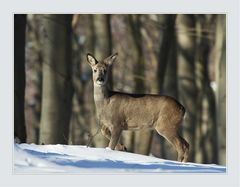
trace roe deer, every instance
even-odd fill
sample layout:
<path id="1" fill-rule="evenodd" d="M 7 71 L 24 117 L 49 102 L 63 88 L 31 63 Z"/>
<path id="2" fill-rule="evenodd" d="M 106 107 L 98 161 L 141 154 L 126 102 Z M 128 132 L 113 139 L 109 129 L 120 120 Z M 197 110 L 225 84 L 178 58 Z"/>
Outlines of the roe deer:
<path id="1" fill-rule="evenodd" d="M 92 54 L 87 54 L 87 60 L 92 69 L 94 88 L 94 98 L 98 120 L 102 126 L 101 131 L 106 138 L 110 140 L 108 148 L 122 150 L 126 147 L 118 143 L 122 130 L 135 130 L 148 128 L 149 129 L 154 129 L 174 146 L 178 155 L 178 161 L 182 162 L 186 162 L 187 160 L 189 149 L 189 145 L 186 140 L 179 135 L 178 130 L 182 122 L 185 111 L 184 107 L 177 101 L 175 99 L 168 96 L 153 95 L 147 94 L 130 94 L 111 91 L 107 88 L 108 76 L 108 72 L 109 68 L 117 57 L 117 53 L 99 62 Z"/>

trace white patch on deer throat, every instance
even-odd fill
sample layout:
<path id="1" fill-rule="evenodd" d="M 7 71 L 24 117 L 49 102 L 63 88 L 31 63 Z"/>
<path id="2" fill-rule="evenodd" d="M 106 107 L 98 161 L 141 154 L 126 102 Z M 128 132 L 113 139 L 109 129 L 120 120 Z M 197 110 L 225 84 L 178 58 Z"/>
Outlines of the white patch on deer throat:
<path id="1" fill-rule="evenodd" d="M 103 85 L 105 83 L 102 81 L 96 81 L 97 85 Z"/>

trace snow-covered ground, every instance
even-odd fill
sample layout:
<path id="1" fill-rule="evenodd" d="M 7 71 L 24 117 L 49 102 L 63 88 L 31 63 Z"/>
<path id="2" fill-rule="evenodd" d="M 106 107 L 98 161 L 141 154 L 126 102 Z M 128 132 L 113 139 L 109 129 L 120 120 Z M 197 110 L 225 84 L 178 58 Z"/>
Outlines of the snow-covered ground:
<path id="1" fill-rule="evenodd" d="M 14 173 L 32 173 L 80 173 L 78 174 L 87 173 L 97 173 L 99 172 L 108 174 L 109 173 L 113 174 L 121 172 L 136 173 L 167 173 L 171 172 L 176 173 L 221 173 L 226 172 L 226 167 L 213 164 L 180 163 L 175 161 L 166 160 L 153 157 L 130 153 L 110 150 L 102 148 L 91 148 L 84 146 L 62 145 L 46 145 L 24 144 L 14 144 Z"/>

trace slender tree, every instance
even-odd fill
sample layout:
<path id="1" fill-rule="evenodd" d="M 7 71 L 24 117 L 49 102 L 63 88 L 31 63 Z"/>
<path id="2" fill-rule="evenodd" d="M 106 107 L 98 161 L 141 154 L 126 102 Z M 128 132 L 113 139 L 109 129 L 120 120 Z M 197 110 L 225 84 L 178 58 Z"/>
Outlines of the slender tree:
<path id="1" fill-rule="evenodd" d="M 196 138 L 195 144 L 196 152 L 195 160 L 199 161 L 203 163 L 218 163 L 217 137 L 216 118 L 216 111 L 215 98 L 214 93 L 210 85 L 210 81 L 208 67 L 209 63 L 210 41 L 210 28 L 212 17 L 211 15 L 195 15 L 196 21 L 196 32 L 197 36 L 196 45 L 197 45 L 196 58 L 195 74 L 197 89 L 198 87 L 197 107 L 197 111 L 198 115 L 195 132 Z"/>
<path id="2" fill-rule="evenodd" d="M 151 91 L 150 93 L 170 95 L 177 98 L 176 92 L 177 88 L 176 63 L 176 52 L 175 29 L 175 15 L 148 15 L 148 20 L 144 20 L 144 23 L 149 23 L 144 27 L 147 31 L 147 34 L 144 34 L 145 38 L 149 38 L 144 44 L 144 48 L 149 47 L 144 51 L 147 51 L 148 59 L 151 63 L 146 63 L 146 69 L 151 70 L 145 75 L 151 80 L 150 84 L 146 84 L 146 89 Z M 154 132 L 152 144 L 151 153 L 162 158 L 175 159 L 176 157 L 176 152 L 172 146 L 162 137 L 158 133 Z M 157 38 L 154 38 L 155 27 L 157 30 Z M 154 58 L 151 54 L 155 51 Z M 151 66 L 148 64 L 154 64 Z M 155 44 L 158 43 L 158 45 Z"/>
<path id="3" fill-rule="evenodd" d="M 163 23 L 164 23 L 162 29 L 163 27 L 164 32 L 163 36 L 164 38 L 161 45 L 160 46 L 159 63 L 158 70 L 158 83 L 161 94 L 171 96 L 177 99 L 178 99 L 178 94 L 177 83 L 178 85 L 177 76 L 177 71 L 176 42 L 175 23 L 176 15 L 164 15 L 166 19 L 162 19 Z M 161 138 L 161 157 L 173 160 L 176 159 L 176 152 L 171 144 Z"/>
<path id="4" fill-rule="evenodd" d="M 217 100 L 216 98 L 217 106 L 217 111 L 218 119 L 217 117 L 218 131 L 218 139 L 219 145 L 218 143 L 219 157 L 219 163 L 225 165 L 226 163 L 226 15 L 222 14 L 218 15 L 217 14 L 216 23 L 216 30 L 215 47 L 216 71 L 217 93 Z"/>
<path id="5" fill-rule="evenodd" d="M 159 45 L 158 64 L 158 69 L 157 67 L 158 73 L 158 90 L 162 91 L 165 75 L 166 75 L 165 73 L 168 62 L 169 54 L 173 45 L 175 41 L 174 36 L 175 17 L 175 15 L 166 15 L 159 17 L 159 23 L 163 29 L 164 30 L 162 33 L 162 39 Z M 168 81 L 170 81 L 169 78 Z"/>
<path id="6" fill-rule="evenodd" d="M 72 15 L 42 15 L 42 24 L 44 28 L 43 34 L 44 36 L 44 42 L 43 46 L 44 50 L 43 59 L 43 77 L 42 100 L 42 105 L 40 127 L 40 143 L 48 144 L 52 144 L 61 143 L 66 144 L 68 141 L 69 124 L 71 112 L 72 91 L 71 76 L 71 23 Z"/>
<path id="7" fill-rule="evenodd" d="M 94 23 L 94 15 L 88 15 L 87 22 L 87 27 L 85 27 L 86 31 L 86 40 L 83 48 L 85 52 L 83 53 L 81 58 L 83 63 L 82 62 L 82 67 L 87 66 L 87 69 L 90 71 L 88 72 L 81 71 L 82 75 L 84 72 L 83 87 L 82 87 L 84 94 L 83 96 L 84 100 L 84 116 L 86 121 L 85 123 L 91 128 L 95 125 L 96 128 L 96 122 L 95 105 L 93 95 L 88 93 L 93 93 L 93 83 L 91 74 L 91 70 L 89 70 L 89 66 L 86 62 L 86 54 L 89 53 L 94 53 L 95 40 Z M 95 133 L 96 131 L 91 130 L 90 132 Z M 94 144 L 97 141 L 93 141 Z"/>
<path id="8" fill-rule="evenodd" d="M 119 56 L 118 61 L 121 63 L 117 63 L 113 66 L 118 66 L 121 71 L 115 71 L 115 77 L 117 77 L 116 81 L 114 86 L 119 85 L 118 90 L 120 87 L 120 91 L 124 92 L 133 93 L 135 88 L 135 84 L 133 72 L 133 69 L 136 68 L 135 57 L 136 59 L 135 50 L 135 46 L 132 35 L 131 28 L 129 24 L 129 15 L 118 15 L 116 21 L 115 26 L 115 30 L 113 26 L 113 30 L 115 34 L 116 33 L 120 32 L 117 37 L 117 42 L 116 40 L 114 48 L 119 48 Z M 134 152 L 134 138 L 135 132 L 131 131 L 123 131 L 122 135 L 122 139 L 120 139 L 126 147 L 129 152 Z"/>
<path id="9" fill-rule="evenodd" d="M 69 139 L 69 144 L 80 145 L 78 144 L 82 145 L 85 144 L 84 136 L 85 132 L 84 125 L 84 111 L 83 107 L 84 103 L 83 95 L 84 93 L 83 86 L 81 78 L 81 68 L 82 70 L 81 56 L 83 52 L 82 45 L 79 41 L 78 30 L 78 25 L 79 19 L 83 19 L 84 18 L 79 16 L 81 15 L 77 14 L 73 15 L 72 24 L 72 31 L 73 35 L 72 40 L 72 78 L 74 91 L 72 101 L 72 110 L 70 126 Z"/>
<path id="10" fill-rule="evenodd" d="M 40 122 L 41 102 L 42 75 L 42 41 L 41 27 L 39 15 L 27 15 L 26 40 L 26 69 L 26 78 L 25 101 L 25 110 L 26 122 L 27 139 L 27 143 L 33 143 L 38 144 L 39 138 L 39 126 Z"/>
<path id="11" fill-rule="evenodd" d="M 145 93 L 158 94 L 160 93 L 158 81 L 159 75 L 158 76 L 159 48 L 159 43 L 161 43 L 162 36 L 164 31 L 160 29 L 161 25 L 158 20 L 159 17 L 163 17 L 166 15 L 157 15 L 150 14 L 146 15 L 141 15 L 141 27 L 142 49 L 144 61 L 144 77 L 142 80 L 144 83 L 144 90 L 143 90 Z M 152 137 L 150 142 L 150 153 L 157 157 L 161 157 L 161 153 L 162 151 L 160 141 L 162 137 L 158 135 L 159 134 L 155 131 L 152 132 Z M 144 131 L 141 133 L 149 133 L 147 129 L 146 132 Z M 156 25 L 158 26 L 160 27 L 156 27 Z M 136 64 L 135 67 L 136 69 Z"/>
<path id="12" fill-rule="evenodd" d="M 94 111 L 95 105 L 94 107 L 93 95 L 91 98 L 88 93 L 92 92 L 93 85 L 92 84 L 92 79 L 89 73 L 83 70 L 85 65 L 89 66 L 85 62 L 87 53 L 94 53 L 94 34 L 93 19 L 93 15 L 80 15 L 76 16 L 74 21 L 73 19 L 72 25 L 74 25 L 74 33 L 73 31 L 74 36 L 73 49 L 74 49 L 73 56 L 73 84 L 74 88 L 73 105 L 73 109 L 71 121 L 70 144 L 87 144 L 89 138 L 88 136 L 90 133 L 91 124 L 96 124 L 96 120 Z M 83 30 L 85 34 L 80 34 L 78 30 Z M 76 23 L 76 17 L 80 20 Z M 84 41 L 80 38 L 86 38 Z M 83 28 L 82 25 L 86 25 Z"/>
<path id="13" fill-rule="evenodd" d="M 111 54 L 112 49 L 111 34 L 110 19 L 110 15 L 105 15 L 95 14 L 97 15 L 93 15 L 93 20 L 94 40 L 94 54 L 97 58 L 101 60 L 107 57 Z M 106 147 L 108 144 L 108 140 L 100 133 L 94 137 L 94 145 L 97 147 Z M 91 130 L 92 134 L 94 134 L 98 131 L 99 125 L 97 120 L 96 119 L 91 125 Z M 109 74 L 110 86 L 111 88 L 112 80 L 111 71 Z"/>
<path id="14" fill-rule="evenodd" d="M 144 80 L 145 74 L 144 70 L 145 62 L 144 56 L 143 53 L 142 41 L 141 28 L 141 15 L 128 15 L 128 20 L 132 38 L 133 40 L 134 48 L 132 49 L 132 53 L 134 57 L 135 62 L 133 70 L 135 86 L 134 92 L 139 93 L 143 93 L 145 90 Z M 134 152 L 147 155 L 149 154 L 151 146 L 152 135 L 152 131 L 146 130 L 140 130 L 142 131 L 135 132 L 134 142 Z"/>
<path id="15" fill-rule="evenodd" d="M 195 147 L 195 131 L 197 115 L 197 107 L 196 103 L 197 93 L 197 89 L 195 81 L 195 54 L 196 48 L 195 35 L 194 30 L 195 32 L 195 20 L 194 15 L 177 15 L 176 19 L 177 37 L 177 60 L 178 72 L 177 70 L 178 78 L 178 84 L 179 96 L 181 101 L 186 109 L 186 117 L 183 124 L 183 130 L 182 130 L 184 138 L 189 142 L 190 146 L 190 150 L 189 161 L 194 161 Z"/>
<path id="16" fill-rule="evenodd" d="M 25 43 L 26 21 L 26 15 L 20 14 L 15 14 L 14 17 L 14 136 L 19 138 L 21 142 L 26 142 L 26 131 L 25 124 L 24 107 L 25 85 Z"/>

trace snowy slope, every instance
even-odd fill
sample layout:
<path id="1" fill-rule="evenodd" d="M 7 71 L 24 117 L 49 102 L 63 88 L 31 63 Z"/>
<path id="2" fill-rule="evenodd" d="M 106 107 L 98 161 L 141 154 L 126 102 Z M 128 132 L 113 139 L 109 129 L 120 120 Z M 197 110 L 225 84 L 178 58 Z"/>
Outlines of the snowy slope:
<path id="1" fill-rule="evenodd" d="M 85 173 L 117 173 L 121 172 L 136 173 L 166 173 L 170 172 L 179 173 L 221 173 L 226 172 L 226 167 L 212 164 L 208 165 L 204 164 L 186 163 L 178 163 L 180 162 L 166 160 L 153 157 L 124 152 L 116 151 L 100 148 L 88 148 L 85 146 L 57 145 L 46 145 L 24 144 L 14 144 L 14 173 L 80 173 L 78 174 Z"/>

